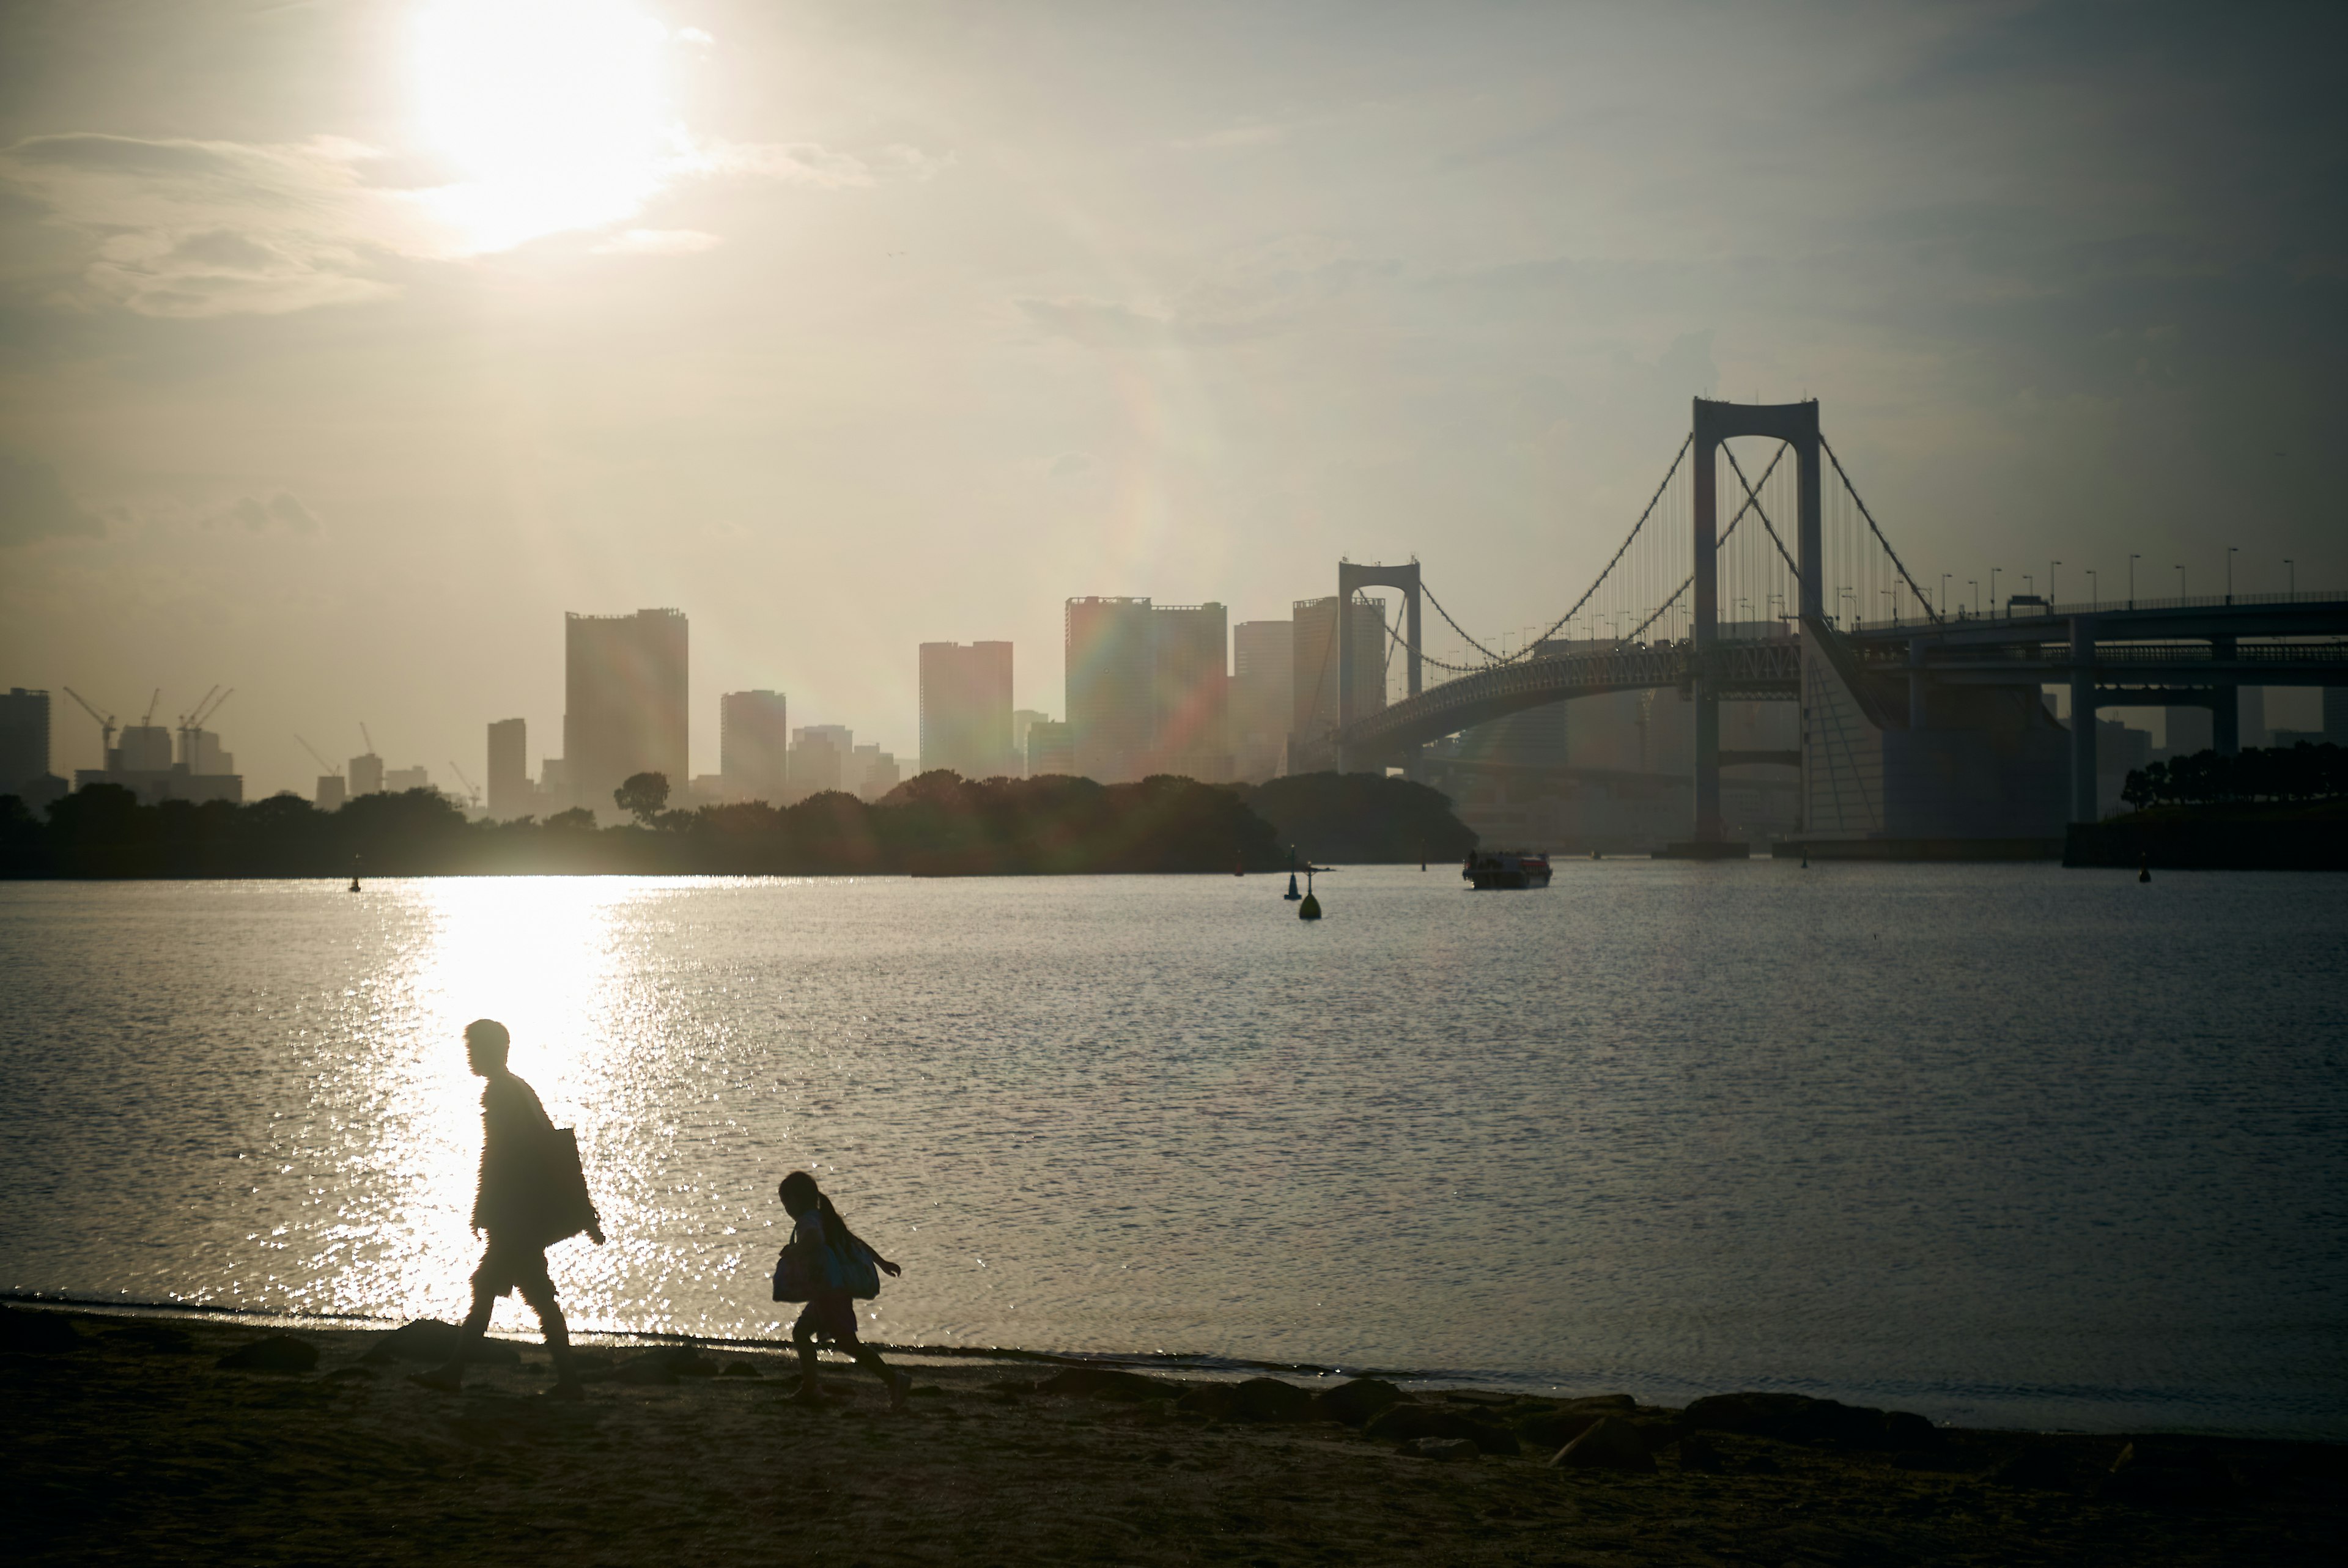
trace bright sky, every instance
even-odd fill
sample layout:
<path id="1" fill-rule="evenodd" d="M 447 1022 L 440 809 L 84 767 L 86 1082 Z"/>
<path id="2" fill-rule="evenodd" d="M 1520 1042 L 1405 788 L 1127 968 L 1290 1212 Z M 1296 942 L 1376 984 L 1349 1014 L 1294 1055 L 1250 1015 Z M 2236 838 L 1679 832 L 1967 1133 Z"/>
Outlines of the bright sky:
<path id="1" fill-rule="evenodd" d="M 238 690 L 218 723 L 256 795 L 311 780 L 295 733 L 343 757 L 366 722 L 390 764 L 479 767 L 487 720 L 526 716 L 533 764 L 561 739 L 562 612 L 677 605 L 692 617 L 695 771 L 715 771 L 718 692 L 782 688 L 793 714 L 913 753 L 919 641 L 1012 639 L 1020 704 L 1061 712 L 1060 601 L 1073 593 L 1223 600 L 1240 621 L 1333 589 L 1334 560 L 1419 558 L 1447 605 L 1492 636 L 1549 620 L 1603 563 L 1684 436 L 1690 395 L 1822 399 L 1828 434 L 1921 578 L 2065 563 L 2212 589 L 2232 545 L 2242 587 L 2348 586 L 2348 533 L 2325 395 L 2348 354 L 2348 111 L 2339 7 L 2158 5 L 957 5 L 875 0 L 419 0 L 397 5 L 24 0 L 0 10 L 0 685 L 72 686 L 119 712 L 180 712 L 214 682 Z M 56 766 L 95 766 L 98 732 L 59 693 Z"/>

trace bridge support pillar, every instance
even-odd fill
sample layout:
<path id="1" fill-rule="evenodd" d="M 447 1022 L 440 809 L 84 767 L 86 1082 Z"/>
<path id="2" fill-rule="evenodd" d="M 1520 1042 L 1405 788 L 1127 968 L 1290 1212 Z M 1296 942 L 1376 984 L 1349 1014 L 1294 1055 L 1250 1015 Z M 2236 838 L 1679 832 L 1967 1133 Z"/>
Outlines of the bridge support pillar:
<path id="1" fill-rule="evenodd" d="M 2240 751 L 2240 717 L 2239 687 L 2230 681 L 2215 684 L 2212 691 L 2212 746 L 2219 755 L 2229 757 L 2238 755 Z M 2236 655 L 2236 639 L 2230 637 L 2211 639 L 2212 659 L 2230 661 Z"/>
<path id="2" fill-rule="evenodd" d="M 2094 618 L 2085 616 L 2074 618 L 2071 628 L 2069 699 L 2071 716 L 2070 753 L 2072 797 L 2069 821 L 2090 824 L 2097 820 L 2097 766 Z"/>
<path id="3" fill-rule="evenodd" d="M 1343 736 L 1357 716 L 1363 695 L 1355 692 L 1354 668 L 1356 656 L 1353 607 L 1354 595 L 1362 588 L 1376 586 L 1397 589 L 1406 595 L 1405 618 L 1406 693 L 1416 699 L 1423 690 L 1420 564 L 1415 559 L 1400 566 L 1362 565 L 1341 560 L 1339 568 L 1337 628 L 1338 699 L 1336 766 L 1341 774 L 1350 767 Z M 1384 710 L 1385 694 L 1380 691 L 1373 711 Z M 1377 663 L 1384 670 L 1385 648 L 1379 648 Z"/>
<path id="4" fill-rule="evenodd" d="M 1717 448 L 1723 441 L 1738 436 L 1776 439 L 1794 446 L 1799 489 L 1796 526 L 1799 559 L 1799 610 L 1804 618 L 1822 614 L 1821 445 L 1818 405 L 1814 400 L 1788 405 L 1741 405 L 1695 398 L 1692 408 L 1693 550 L 1692 640 L 1694 653 L 1695 752 L 1694 765 L 1694 838 L 1698 844 L 1722 842 L 1726 833 L 1721 808 L 1719 743 L 1719 675 L 1715 668 L 1718 600 L 1716 552 L 1718 548 Z"/>

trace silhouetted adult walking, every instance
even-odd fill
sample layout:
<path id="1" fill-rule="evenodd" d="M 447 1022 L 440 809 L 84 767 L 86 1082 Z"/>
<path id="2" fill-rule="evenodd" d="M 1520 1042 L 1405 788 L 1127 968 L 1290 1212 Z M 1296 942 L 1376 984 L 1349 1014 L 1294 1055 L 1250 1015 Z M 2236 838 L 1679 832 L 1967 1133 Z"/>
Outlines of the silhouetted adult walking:
<path id="1" fill-rule="evenodd" d="M 459 1390 L 464 1365 L 485 1334 L 496 1301 L 516 1288 L 537 1314 L 558 1377 L 552 1396 L 575 1400 L 582 1395 L 580 1380 L 544 1254 L 548 1245 L 583 1231 L 599 1246 L 605 1240 L 578 1171 L 575 1143 L 552 1125 L 533 1089 L 506 1068 L 511 1040 L 504 1025 L 484 1018 L 468 1025 L 465 1033 L 471 1071 L 487 1081 L 482 1097 L 484 1141 L 471 1228 L 488 1235 L 482 1261 L 472 1277 L 473 1300 L 454 1357 L 442 1368 L 410 1378 L 423 1386 L 452 1392 Z"/>
<path id="2" fill-rule="evenodd" d="M 803 1376 L 798 1399 L 820 1402 L 816 1339 L 827 1338 L 880 1379 L 890 1391 L 891 1410 L 905 1409 L 911 1377 L 890 1369 L 872 1348 L 862 1344 L 857 1335 L 854 1296 L 878 1295 L 878 1270 L 895 1277 L 903 1272 L 852 1233 L 809 1173 L 798 1171 L 788 1174 L 779 1184 L 778 1196 L 796 1225 L 778 1262 L 774 1283 L 774 1299 L 808 1303 L 792 1329 Z"/>

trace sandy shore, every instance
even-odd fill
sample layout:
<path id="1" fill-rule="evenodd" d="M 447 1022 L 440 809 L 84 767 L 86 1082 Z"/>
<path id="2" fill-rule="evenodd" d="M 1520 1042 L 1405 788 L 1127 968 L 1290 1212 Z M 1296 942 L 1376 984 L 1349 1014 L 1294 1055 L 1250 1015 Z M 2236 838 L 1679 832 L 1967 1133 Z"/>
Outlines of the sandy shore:
<path id="1" fill-rule="evenodd" d="M 1690 1430 L 1681 1412 L 1478 1394 L 1418 1395 L 1413 1414 L 1364 1430 L 1327 1419 L 1257 1422 L 1189 1385 L 1111 1389 L 1138 1401 L 1052 1390 L 1053 1365 L 972 1362 L 917 1367 L 912 1413 L 892 1418 L 878 1384 L 844 1366 L 828 1372 L 835 1402 L 815 1409 L 788 1400 L 795 1381 L 784 1355 L 712 1346 L 665 1367 L 627 1348 L 604 1355 L 583 1404 L 550 1401 L 544 1351 L 526 1343 L 512 1365 L 475 1368 L 460 1397 L 414 1388 L 383 1333 L 316 1328 L 290 1335 L 302 1371 L 235 1370 L 219 1363 L 273 1332 L 235 1320 L 169 1321 L 15 1308 L 5 1312 L 6 1558 L 21 1562 L 303 1563 L 461 1562 L 835 1563 L 1094 1562 L 1648 1563 L 2331 1563 L 2348 1528 L 2348 1450 L 2333 1444 L 2139 1439 L 2132 1464 L 2110 1474 L 2127 1440 L 1953 1431 L 1898 1445 Z M 1553 1466 L 1550 1438 L 1598 1418 L 1615 1415 L 1654 1470 Z M 1418 1445 L 1459 1457 L 1422 1458 L 1395 1439 L 1397 1425 L 1478 1434 Z"/>

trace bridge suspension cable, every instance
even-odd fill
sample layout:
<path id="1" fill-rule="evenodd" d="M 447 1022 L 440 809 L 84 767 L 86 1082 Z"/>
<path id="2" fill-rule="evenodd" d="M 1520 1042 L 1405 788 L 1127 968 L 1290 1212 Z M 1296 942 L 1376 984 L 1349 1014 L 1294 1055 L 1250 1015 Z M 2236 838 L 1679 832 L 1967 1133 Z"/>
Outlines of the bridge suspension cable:
<path id="1" fill-rule="evenodd" d="M 1544 631 L 1513 655 L 1498 655 L 1467 633 L 1422 582 L 1421 592 L 1462 640 L 1487 657 L 1488 667 L 1510 665 L 1531 656 L 1536 648 L 1567 625 L 1601 588 L 1636 539 L 1659 504 L 1692 446 L 1693 432 L 1684 442 L 1664 477 L 1629 535 L 1581 599 Z"/>
<path id="2" fill-rule="evenodd" d="M 1629 642 L 1670 610 L 1693 586 L 1694 576 L 1692 572 L 1679 587 L 1620 641 Z M 1746 483 L 1740 468 L 1737 476 L 1748 497 L 1746 504 L 1740 507 L 1715 543 L 1715 553 L 1725 547 L 1748 509 L 1762 516 L 1765 528 L 1768 526 L 1766 514 L 1762 514 L 1753 486 Z M 1765 486 L 1781 460 L 1787 448 L 1781 446 L 1762 475 L 1761 483 Z M 1776 538 L 1775 529 L 1770 528 L 1771 538 Z M 1732 466 L 1735 461 L 1731 454 Z"/>
<path id="3" fill-rule="evenodd" d="M 1850 497 L 1858 507 L 1869 529 L 1934 624 L 1942 623 L 1944 617 L 1932 605 L 1890 543 L 1859 494 L 1837 456 L 1821 433 L 1819 442 Z"/>

